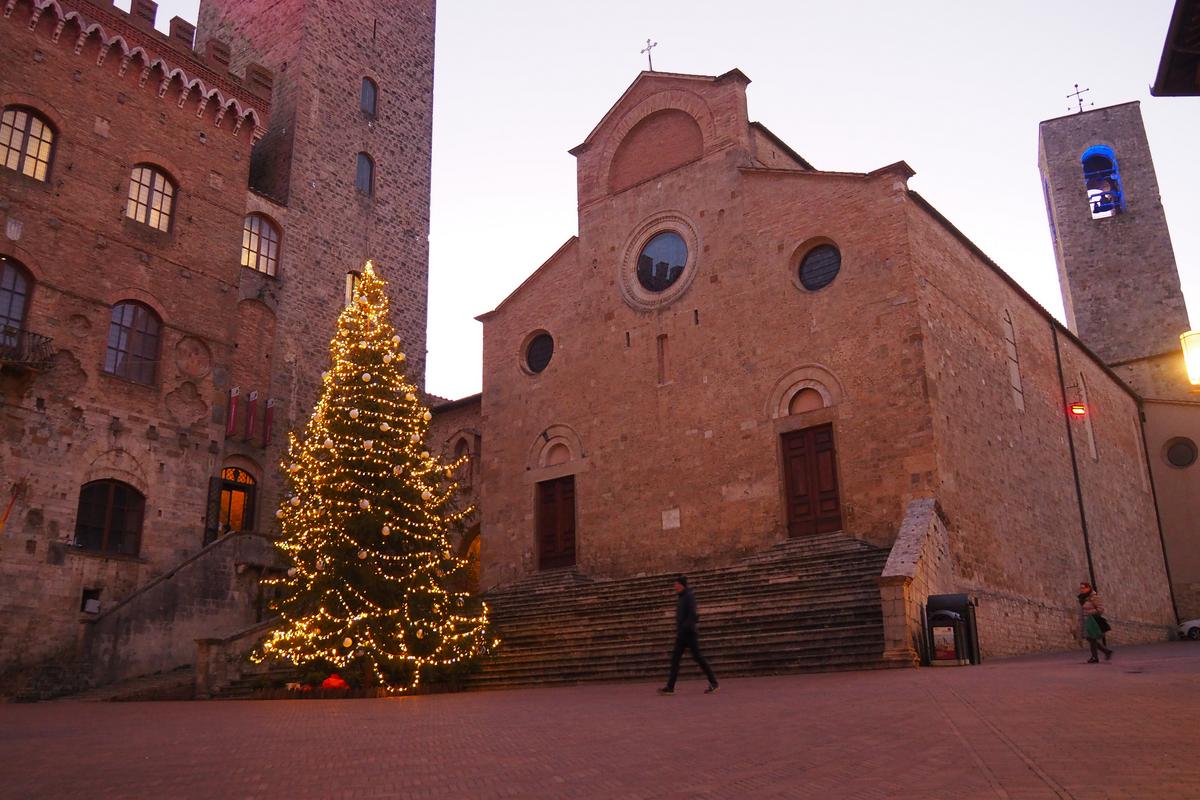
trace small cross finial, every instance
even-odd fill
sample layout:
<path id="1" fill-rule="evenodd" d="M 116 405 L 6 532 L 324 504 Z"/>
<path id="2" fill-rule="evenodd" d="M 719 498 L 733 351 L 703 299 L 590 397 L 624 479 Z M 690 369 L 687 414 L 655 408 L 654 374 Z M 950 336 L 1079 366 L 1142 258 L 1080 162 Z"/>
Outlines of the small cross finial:
<path id="1" fill-rule="evenodd" d="M 1089 92 L 1091 88 L 1080 89 L 1078 83 L 1074 84 L 1075 92 L 1071 93 L 1066 96 L 1069 99 L 1074 98 L 1078 105 L 1078 112 L 1082 113 L 1084 109 L 1084 100 L 1082 96 L 1085 92 Z M 1094 106 L 1094 102 L 1089 102 L 1088 106 Z"/>
<path id="2" fill-rule="evenodd" d="M 646 41 L 646 47 L 639 52 L 647 55 L 648 59 L 648 70 L 653 71 L 652 55 L 651 50 L 659 44 L 657 42 L 653 42 L 648 38 Z"/>

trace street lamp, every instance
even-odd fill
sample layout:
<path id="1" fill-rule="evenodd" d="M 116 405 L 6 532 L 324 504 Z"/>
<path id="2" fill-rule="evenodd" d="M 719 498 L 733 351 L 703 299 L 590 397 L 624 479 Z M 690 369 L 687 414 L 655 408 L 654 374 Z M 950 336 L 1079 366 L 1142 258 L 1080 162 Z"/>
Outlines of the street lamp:
<path id="1" fill-rule="evenodd" d="M 1200 330 L 1194 330 L 1183 333 L 1180 337 L 1189 381 L 1194 385 L 1200 385 Z"/>

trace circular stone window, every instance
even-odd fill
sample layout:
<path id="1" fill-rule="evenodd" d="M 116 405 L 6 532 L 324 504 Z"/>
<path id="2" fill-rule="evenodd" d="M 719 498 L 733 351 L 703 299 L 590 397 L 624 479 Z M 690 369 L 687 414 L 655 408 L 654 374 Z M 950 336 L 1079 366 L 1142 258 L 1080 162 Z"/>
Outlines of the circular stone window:
<path id="1" fill-rule="evenodd" d="M 638 257 L 636 270 L 638 282 L 648 291 L 657 293 L 664 291 L 673 285 L 683 273 L 687 264 L 688 250 L 686 243 L 680 235 L 672 231 L 665 231 L 653 236 L 642 249 Z"/>
<path id="2" fill-rule="evenodd" d="M 839 273 L 841 264 L 841 258 L 839 250 L 835 246 L 828 244 L 822 244 L 810 250 L 801 261 L 799 268 L 799 279 L 802 286 L 809 291 L 817 291 L 829 285 Z"/>
<path id="3" fill-rule="evenodd" d="M 542 372 L 548 365 L 553 355 L 554 345 L 553 339 L 548 333 L 542 332 L 531 337 L 525 349 L 525 362 L 529 371 L 536 374 Z"/>
<path id="4" fill-rule="evenodd" d="M 1180 437 L 1168 441 L 1165 448 L 1166 460 L 1173 466 L 1180 468 L 1187 468 L 1196 462 L 1198 455 L 1197 446 L 1191 439 Z"/>

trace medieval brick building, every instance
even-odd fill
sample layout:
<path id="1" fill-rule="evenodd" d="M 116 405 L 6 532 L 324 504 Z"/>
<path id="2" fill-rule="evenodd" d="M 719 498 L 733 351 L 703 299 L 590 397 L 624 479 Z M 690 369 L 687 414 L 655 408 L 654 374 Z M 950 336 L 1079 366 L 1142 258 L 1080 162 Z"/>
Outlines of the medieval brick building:
<path id="1" fill-rule="evenodd" d="M 1162 638 L 1173 619 L 1136 394 L 1096 355 L 906 184 L 913 171 L 902 162 L 863 173 L 820 172 L 746 113 L 746 76 L 736 70 L 717 77 L 643 72 L 578 148 L 578 231 L 497 308 L 483 315 L 483 394 L 455 404 L 441 430 L 449 448 L 478 448 L 482 586 L 506 585 L 542 571 L 569 566 L 587 576 L 623 577 L 728 564 L 787 539 L 838 531 L 894 552 L 882 578 L 887 650 L 905 651 L 917 635 L 915 610 L 928 592 L 965 592 L 977 597 L 981 646 L 992 655 L 1068 646 L 1076 639 L 1076 582 L 1090 578 L 1103 588 L 1126 641 Z M 932 540 L 941 529 L 948 558 L 939 560 Z M 1085 416 L 1067 413 L 1075 403 L 1087 403 Z M 927 501 L 936 501 L 938 521 L 929 521 Z"/>
<path id="2" fill-rule="evenodd" d="M 198 29 L 176 17 L 167 36 L 155 30 L 156 2 L 135 0 L 130 14 L 91 0 L 11 0 L 0 22 L 2 132 L 0 136 L 0 330 L 0 394 L 4 433 L 0 456 L 5 523 L 0 541 L 0 669 L 71 651 L 81 637 L 114 676 L 191 661 L 195 637 L 228 634 L 261 616 L 264 603 L 256 578 L 271 565 L 271 548 L 250 534 L 269 530 L 278 492 L 277 464 L 287 431 L 306 420 L 328 358 L 328 336 L 364 259 L 375 258 L 391 283 L 393 309 L 418 381 L 424 370 L 434 2 L 352 3 L 203 1 Z"/>

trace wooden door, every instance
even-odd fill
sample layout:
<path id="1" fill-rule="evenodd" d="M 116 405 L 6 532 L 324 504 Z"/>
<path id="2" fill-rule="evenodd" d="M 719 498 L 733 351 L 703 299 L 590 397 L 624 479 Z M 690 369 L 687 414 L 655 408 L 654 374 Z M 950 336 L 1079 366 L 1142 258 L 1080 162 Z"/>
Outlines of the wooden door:
<path id="1" fill-rule="evenodd" d="M 539 569 L 549 569 L 575 565 L 575 498 L 574 475 L 537 483 L 537 511 L 536 520 Z"/>
<path id="2" fill-rule="evenodd" d="M 832 423 L 784 434 L 782 438 L 789 536 L 794 537 L 841 530 L 842 524 L 832 429 Z"/>

